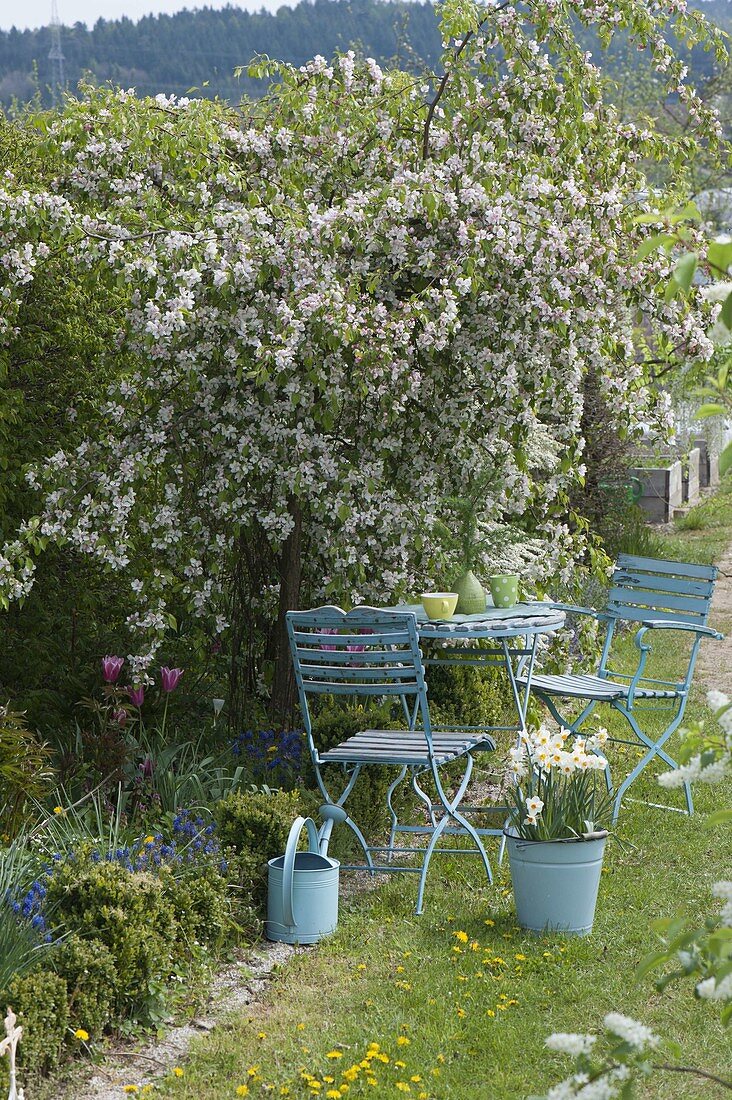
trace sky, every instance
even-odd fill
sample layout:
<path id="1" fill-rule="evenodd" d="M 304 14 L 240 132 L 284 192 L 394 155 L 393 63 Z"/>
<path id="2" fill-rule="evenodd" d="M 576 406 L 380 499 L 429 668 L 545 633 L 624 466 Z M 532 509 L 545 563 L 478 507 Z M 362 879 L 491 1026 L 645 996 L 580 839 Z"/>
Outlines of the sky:
<path id="1" fill-rule="evenodd" d="M 61 23 L 69 26 L 81 21 L 91 27 L 100 18 L 112 20 L 126 16 L 134 20 L 148 14 L 172 14 L 186 7 L 190 9 L 207 6 L 213 8 L 225 7 L 232 0 L 57 0 L 58 15 Z M 47 25 L 51 20 L 52 0 L 0 0 L 0 30 L 8 30 L 15 25 L 19 30 Z M 240 0 L 234 6 L 253 11 L 265 10 L 275 11 L 283 5 L 294 6 L 297 0 Z"/>

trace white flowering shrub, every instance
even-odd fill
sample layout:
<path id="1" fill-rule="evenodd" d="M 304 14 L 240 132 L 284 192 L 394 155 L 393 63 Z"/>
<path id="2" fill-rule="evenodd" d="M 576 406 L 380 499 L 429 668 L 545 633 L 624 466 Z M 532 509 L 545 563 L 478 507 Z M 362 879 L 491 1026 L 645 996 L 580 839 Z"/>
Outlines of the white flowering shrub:
<path id="1" fill-rule="evenodd" d="M 696 141 L 717 142 L 719 126 L 689 88 L 664 36 L 671 23 L 680 41 L 711 40 L 702 19 L 677 0 L 480 5 L 453 0 L 444 6 L 445 76 L 435 87 L 349 54 L 300 67 L 260 62 L 277 81 L 271 95 L 242 112 L 210 101 L 90 89 L 49 124 L 43 152 L 59 169 L 49 194 L 27 195 L 6 175 L 0 191 L 0 245 L 4 269 L 0 334 L 18 324 L 25 282 L 42 277 L 43 249 L 65 249 L 83 279 L 126 295 L 114 347 L 129 361 L 129 372 L 100 399 L 95 425 L 29 472 L 38 503 L 37 538 L 65 543 L 127 577 L 139 676 L 153 658 L 174 608 L 206 621 L 215 635 L 253 614 L 265 623 L 304 598 L 385 602 L 421 584 L 446 564 L 434 527 L 445 498 L 459 496 L 464 481 L 493 471 L 483 522 L 523 530 L 542 575 L 569 579 L 583 550 L 583 535 L 568 522 L 567 489 L 582 473 L 582 380 L 590 365 L 599 375 L 610 406 L 625 424 L 664 423 L 668 410 L 645 382 L 635 323 L 643 314 L 643 341 L 656 357 L 705 356 L 712 350 L 704 332 L 711 307 L 666 294 L 674 260 L 663 252 L 637 256 L 653 226 L 635 217 L 649 188 L 642 167 L 657 158 L 688 158 Z M 604 41 L 621 29 L 649 53 L 689 113 L 690 126 L 681 144 L 625 122 L 602 100 L 602 80 L 571 34 L 574 17 L 595 28 Z M 34 567 L 25 526 L 0 556 L 3 599 L 28 592 Z"/>

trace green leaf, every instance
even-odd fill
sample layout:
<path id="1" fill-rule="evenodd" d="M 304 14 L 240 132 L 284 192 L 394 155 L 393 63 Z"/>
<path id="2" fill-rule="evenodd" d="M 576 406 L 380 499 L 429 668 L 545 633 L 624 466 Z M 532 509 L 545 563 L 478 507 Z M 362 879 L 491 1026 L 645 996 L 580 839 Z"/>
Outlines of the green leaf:
<path id="1" fill-rule="evenodd" d="M 725 475 L 732 466 L 732 441 L 722 451 L 719 458 L 719 471 L 721 476 Z"/>
<path id="2" fill-rule="evenodd" d="M 724 301 L 719 317 L 722 322 L 728 329 L 732 330 L 732 295 L 731 293 Z"/>
<path id="3" fill-rule="evenodd" d="M 732 262 L 732 242 L 721 242 L 713 241 L 708 245 L 707 252 L 707 259 L 709 264 L 720 274 L 726 274 Z"/>
<path id="4" fill-rule="evenodd" d="M 641 244 L 636 253 L 636 260 L 642 260 L 652 252 L 661 247 L 666 247 L 675 243 L 675 239 L 671 234 L 660 233 L 652 236 L 648 238 Z"/>
<path id="5" fill-rule="evenodd" d="M 649 972 L 663 962 L 668 959 L 668 953 L 664 951 L 655 951 L 646 955 L 637 968 L 635 973 L 635 977 L 638 981 L 646 977 Z"/>
<path id="6" fill-rule="evenodd" d="M 707 403 L 700 407 L 695 414 L 695 419 L 704 419 L 712 416 L 723 415 L 727 412 L 726 408 L 722 405 L 718 403 Z"/>
<path id="7" fill-rule="evenodd" d="M 698 264 L 698 257 L 696 253 L 688 253 L 679 259 L 674 268 L 673 277 L 685 292 L 688 292 L 692 283 Z"/>

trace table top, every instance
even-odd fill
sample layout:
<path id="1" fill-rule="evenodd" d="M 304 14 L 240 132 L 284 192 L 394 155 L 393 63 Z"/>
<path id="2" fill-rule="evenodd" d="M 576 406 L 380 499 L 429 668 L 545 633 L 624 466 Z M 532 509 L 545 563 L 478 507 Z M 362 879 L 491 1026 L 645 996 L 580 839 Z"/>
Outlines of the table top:
<path id="1" fill-rule="evenodd" d="M 416 615 L 418 632 L 422 638 L 464 639 L 512 637 L 522 635 L 549 632 L 559 628 L 565 623 L 566 613 L 542 602 L 518 603 L 510 608 L 497 608 L 488 603 L 485 611 L 470 615 L 455 614 L 450 620 L 430 620 L 421 604 L 402 604 L 385 610 L 412 612 Z"/>

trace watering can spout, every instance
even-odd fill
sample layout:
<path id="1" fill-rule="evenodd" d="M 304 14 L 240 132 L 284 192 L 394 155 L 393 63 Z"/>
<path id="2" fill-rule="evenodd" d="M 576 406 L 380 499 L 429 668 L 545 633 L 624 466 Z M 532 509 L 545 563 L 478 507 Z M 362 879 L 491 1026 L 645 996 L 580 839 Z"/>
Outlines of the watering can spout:
<path id="1" fill-rule="evenodd" d="M 343 824 L 348 818 L 348 813 L 341 807 L 334 804 L 324 804 L 319 809 L 320 816 L 323 820 L 323 824 L 320 829 L 319 834 L 319 848 L 321 855 L 327 855 L 330 838 L 334 824 Z"/>

